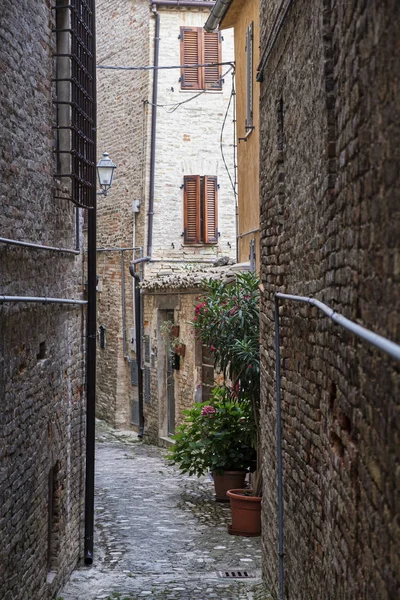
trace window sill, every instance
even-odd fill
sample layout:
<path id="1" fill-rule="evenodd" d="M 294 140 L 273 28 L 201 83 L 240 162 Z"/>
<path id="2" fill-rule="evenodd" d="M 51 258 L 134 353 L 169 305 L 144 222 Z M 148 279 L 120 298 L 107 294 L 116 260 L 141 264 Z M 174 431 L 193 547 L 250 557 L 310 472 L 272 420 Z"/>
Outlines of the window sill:
<path id="1" fill-rule="evenodd" d="M 218 242 L 204 243 L 206 242 L 197 243 L 183 242 L 182 246 L 189 248 L 205 248 L 218 246 Z"/>
<path id="2" fill-rule="evenodd" d="M 223 93 L 223 89 L 218 89 L 213 90 L 209 89 L 203 90 L 205 89 L 178 89 L 179 93 L 187 94 L 188 93 L 192 94 L 205 93 L 217 94 L 221 94 Z"/>

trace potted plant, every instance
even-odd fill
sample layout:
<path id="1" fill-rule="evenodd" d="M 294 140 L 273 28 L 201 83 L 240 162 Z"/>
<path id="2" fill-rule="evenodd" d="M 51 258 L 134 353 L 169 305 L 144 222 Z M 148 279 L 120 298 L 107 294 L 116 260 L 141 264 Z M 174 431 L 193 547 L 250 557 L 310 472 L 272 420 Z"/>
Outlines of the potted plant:
<path id="1" fill-rule="evenodd" d="M 248 403 L 239 401 L 233 397 L 231 391 L 224 387 L 215 387 L 209 403 L 197 403 L 192 409 L 184 411 L 185 419 L 183 424 L 179 426 L 173 438 L 175 442 L 168 455 L 169 459 L 180 468 L 181 472 L 199 476 L 211 472 L 213 476 L 217 501 L 228 501 L 226 494 L 227 490 L 233 487 L 244 487 L 245 477 L 255 460 L 253 415 Z"/>
<path id="2" fill-rule="evenodd" d="M 252 491 L 236 488 L 229 493 L 233 515 L 230 533 L 241 535 L 260 535 L 261 494 L 262 490 L 260 437 L 259 422 L 260 394 L 259 322 L 259 280 L 255 274 L 247 272 L 238 274 L 233 282 L 227 283 L 211 280 L 204 282 L 205 293 L 198 299 L 193 324 L 202 343 L 207 345 L 213 354 L 215 367 L 221 370 L 227 382 L 231 383 L 235 395 L 240 402 L 250 404 L 252 411 L 255 442 L 257 453 L 257 467 L 251 478 Z M 237 499 L 242 508 L 247 499 L 258 515 L 258 525 L 239 530 L 236 512 Z M 243 509 L 249 514 L 249 509 Z"/>

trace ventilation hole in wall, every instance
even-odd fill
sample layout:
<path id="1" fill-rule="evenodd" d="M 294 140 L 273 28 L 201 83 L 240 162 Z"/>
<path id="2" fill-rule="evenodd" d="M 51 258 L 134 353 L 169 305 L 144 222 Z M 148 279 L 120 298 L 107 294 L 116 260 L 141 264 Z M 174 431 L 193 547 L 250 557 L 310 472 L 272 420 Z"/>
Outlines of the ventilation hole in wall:
<path id="1" fill-rule="evenodd" d="M 338 435 L 331 431 L 330 434 L 330 442 L 334 453 L 341 458 L 344 456 L 344 447 L 342 442 Z"/>
<path id="2" fill-rule="evenodd" d="M 359 296 L 358 298 L 357 296 L 355 305 L 356 303 L 355 310 L 356 308 L 355 317 L 357 320 L 361 320 L 362 316 L 361 311 L 360 300 Z"/>
<path id="3" fill-rule="evenodd" d="M 337 388 L 335 383 L 334 382 L 330 382 L 329 391 L 329 410 L 332 412 L 334 408 L 337 395 Z"/>
<path id="4" fill-rule="evenodd" d="M 352 426 L 352 424 L 350 419 L 344 412 L 340 411 L 339 410 L 338 418 L 338 422 L 340 426 L 343 430 L 347 432 L 351 432 Z"/>
<path id="5" fill-rule="evenodd" d="M 37 355 L 37 360 L 43 360 L 46 356 L 46 344 L 45 342 L 41 342 L 39 345 L 39 351 Z"/>

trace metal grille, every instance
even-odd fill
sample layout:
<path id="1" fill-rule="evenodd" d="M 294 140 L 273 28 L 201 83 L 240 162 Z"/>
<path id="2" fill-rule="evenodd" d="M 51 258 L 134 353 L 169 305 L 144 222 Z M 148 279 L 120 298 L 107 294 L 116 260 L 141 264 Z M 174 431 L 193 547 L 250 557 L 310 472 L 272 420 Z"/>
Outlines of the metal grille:
<path id="1" fill-rule="evenodd" d="M 57 0 L 53 9 L 56 13 L 56 27 L 55 31 L 57 38 L 55 58 L 56 58 L 56 75 L 55 79 L 57 92 L 56 104 L 57 160 L 56 177 L 71 179 L 69 199 L 77 205 L 86 208 L 93 208 L 95 203 L 96 168 L 95 163 L 95 113 L 96 109 L 95 92 L 95 47 L 94 24 L 94 0 Z"/>
<path id="2" fill-rule="evenodd" d="M 220 571 L 218 572 L 218 576 L 222 578 L 237 579 L 241 579 L 254 578 L 255 574 L 246 570 L 229 570 L 225 571 Z"/>

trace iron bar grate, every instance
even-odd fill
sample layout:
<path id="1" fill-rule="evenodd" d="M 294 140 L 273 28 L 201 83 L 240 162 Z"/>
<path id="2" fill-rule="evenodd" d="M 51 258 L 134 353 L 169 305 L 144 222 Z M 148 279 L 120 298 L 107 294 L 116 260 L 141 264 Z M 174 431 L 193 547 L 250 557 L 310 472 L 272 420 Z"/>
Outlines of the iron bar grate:
<path id="1" fill-rule="evenodd" d="M 69 192 L 69 199 L 77 205 L 86 208 L 95 207 L 96 187 L 95 142 L 95 62 L 94 58 L 95 48 L 93 8 L 94 0 L 56 0 L 53 9 L 56 13 L 56 26 L 54 30 L 56 37 L 56 51 L 54 55 L 56 63 L 56 98 L 54 102 L 57 117 L 56 122 L 57 143 L 56 150 L 57 163 L 55 177 L 60 178 L 70 179 Z"/>
<path id="2" fill-rule="evenodd" d="M 219 571 L 217 575 L 221 578 L 234 579 L 244 579 L 255 578 L 255 574 L 252 572 L 246 570 L 238 569 L 236 570 L 231 570 Z"/>

